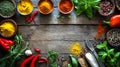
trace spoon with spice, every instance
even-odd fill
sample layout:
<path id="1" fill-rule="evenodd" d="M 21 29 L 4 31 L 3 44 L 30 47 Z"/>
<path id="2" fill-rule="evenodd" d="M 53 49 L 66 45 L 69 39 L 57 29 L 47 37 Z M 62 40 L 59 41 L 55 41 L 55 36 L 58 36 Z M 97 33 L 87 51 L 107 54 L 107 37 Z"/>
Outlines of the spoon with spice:
<path id="1" fill-rule="evenodd" d="M 74 8 L 74 5 L 72 1 L 70 0 L 60 0 L 59 5 L 58 3 L 58 8 L 60 12 L 64 14 L 68 14 L 72 12 Z"/>

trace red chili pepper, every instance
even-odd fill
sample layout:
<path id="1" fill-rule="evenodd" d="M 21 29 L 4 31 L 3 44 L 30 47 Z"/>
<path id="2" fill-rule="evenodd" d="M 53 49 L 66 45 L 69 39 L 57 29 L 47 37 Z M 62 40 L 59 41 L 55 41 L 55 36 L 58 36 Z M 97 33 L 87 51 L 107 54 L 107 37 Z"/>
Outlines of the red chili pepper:
<path id="1" fill-rule="evenodd" d="M 11 40 L 9 40 L 2 38 L 0 38 L 0 40 L 1 40 L 5 43 L 9 44 L 9 46 L 13 46 L 14 44 L 15 43 Z"/>
<path id="2" fill-rule="evenodd" d="M 34 48 L 34 51 L 40 53 L 42 51 L 38 48 Z"/>
<path id="3" fill-rule="evenodd" d="M 33 22 L 32 21 L 36 24 L 36 21 L 34 19 L 37 14 L 38 14 L 38 10 L 37 10 L 32 13 L 34 14 L 32 14 L 26 18 L 25 17 L 25 21 L 29 22 Z"/>
<path id="4" fill-rule="evenodd" d="M 35 67 L 35 64 L 38 59 L 41 55 L 39 54 L 35 56 L 32 61 L 30 67 Z"/>
<path id="5" fill-rule="evenodd" d="M 110 18 L 110 22 L 105 22 L 111 26 L 109 27 L 120 27 L 120 15 L 115 15 Z"/>
<path id="6" fill-rule="evenodd" d="M 29 57 L 23 61 L 20 65 L 20 67 L 26 67 L 27 63 L 29 63 L 35 56 L 34 57 L 33 55 Z"/>
<path id="7" fill-rule="evenodd" d="M 0 40 L 0 44 L 3 49 L 7 52 L 8 52 L 10 48 L 8 44 L 4 43 L 2 40 Z"/>
<path id="8" fill-rule="evenodd" d="M 43 62 L 48 63 L 48 59 L 44 57 L 41 57 L 39 61 L 37 62 L 41 63 L 45 63 Z"/>

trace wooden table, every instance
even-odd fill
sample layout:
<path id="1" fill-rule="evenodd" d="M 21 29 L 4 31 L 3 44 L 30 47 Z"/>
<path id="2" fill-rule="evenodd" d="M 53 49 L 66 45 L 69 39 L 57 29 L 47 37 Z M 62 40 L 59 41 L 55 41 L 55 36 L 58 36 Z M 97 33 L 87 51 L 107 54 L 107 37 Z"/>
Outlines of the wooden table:
<path id="1" fill-rule="evenodd" d="M 15 15 L 13 18 L 17 23 L 19 28 L 19 33 L 20 31 L 23 35 L 25 40 L 30 42 L 30 47 L 33 51 L 33 48 L 38 48 L 42 50 L 42 53 L 47 53 L 49 49 L 50 50 L 55 50 L 59 52 L 61 54 L 71 53 L 69 51 L 69 46 L 75 42 L 80 42 L 82 46 L 86 45 L 84 44 L 84 40 L 90 36 L 95 36 L 97 28 L 98 22 L 102 22 L 100 21 L 106 17 L 98 18 L 101 16 L 95 13 L 97 12 L 93 13 L 95 14 L 95 17 L 92 19 L 91 20 L 89 19 L 84 15 L 76 16 L 75 11 L 74 11 L 68 15 L 64 15 L 60 13 L 57 7 L 58 1 L 60 0 L 51 0 L 53 1 L 55 5 L 53 6 L 55 7 L 53 12 L 51 14 L 47 15 L 43 15 L 39 13 L 36 17 L 35 19 L 37 22 L 37 24 L 32 24 L 34 23 L 27 24 L 24 20 L 25 16 L 20 15 L 17 11 Z M 35 4 L 34 5 L 35 10 L 37 10 L 37 5 L 39 0 L 33 0 L 31 1 Z M 60 16 L 64 17 L 60 19 L 57 18 Z M 39 65 L 37 66 L 39 67 Z M 17 0 L 16 1 L 17 3 Z"/>

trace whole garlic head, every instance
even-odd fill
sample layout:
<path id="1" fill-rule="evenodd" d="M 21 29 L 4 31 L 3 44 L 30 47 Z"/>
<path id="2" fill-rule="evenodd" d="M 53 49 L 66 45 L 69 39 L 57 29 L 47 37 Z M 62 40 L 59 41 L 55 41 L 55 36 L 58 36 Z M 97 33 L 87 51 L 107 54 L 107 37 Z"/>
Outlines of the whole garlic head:
<path id="1" fill-rule="evenodd" d="M 32 55 L 32 51 L 30 50 L 26 50 L 25 53 L 25 55 L 29 56 Z"/>

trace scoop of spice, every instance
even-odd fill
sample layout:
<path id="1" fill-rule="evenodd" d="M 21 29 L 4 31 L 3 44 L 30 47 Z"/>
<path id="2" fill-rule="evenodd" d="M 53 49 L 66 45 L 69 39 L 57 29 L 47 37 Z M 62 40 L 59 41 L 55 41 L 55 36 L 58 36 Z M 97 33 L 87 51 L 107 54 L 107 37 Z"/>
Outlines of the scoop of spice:
<path id="1" fill-rule="evenodd" d="M 0 14 L 4 16 L 10 16 L 14 13 L 15 9 L 15 8 L 14 4 L 10 1 L 8 1 L 4 0 L 6 1 L 1 1 L 0 4 Z"/>
<path id="2" fill-rule="evenodd" d="M 43 2 L 39 2 L 38 7 L 39 11 L 44 14 L 48 14 L 53 10 L 53 6 L 51 2 L 49 1 L 41 1 Z"/>
<path id="3" fill-rule="evenodd" d="M 19 2 L 17 8 L 20 13 L 20 14 L 25 15 L 30 14 L 33 10 L 34 7 L 31 1 L 25 0 L 23 0 Z"/>
<path id="4" fill-rule="evenodd" d="M 13 35 L 15 31 L 15 27 L 14 26 L 11 22 L 7 21 L 8 22 L 4 22 L 1 26 L 0 24 L 0 31 L 1 35 L 6 36 L 4 37 L 9 37 Z"/>
<path id="5" fill-rule="evenodd" d="M 68 12 L 72 10 L 73 8 L 72 2 L 69 0 L 62 0 L 59 4 L 59 9 L 63 12 Z"/>

